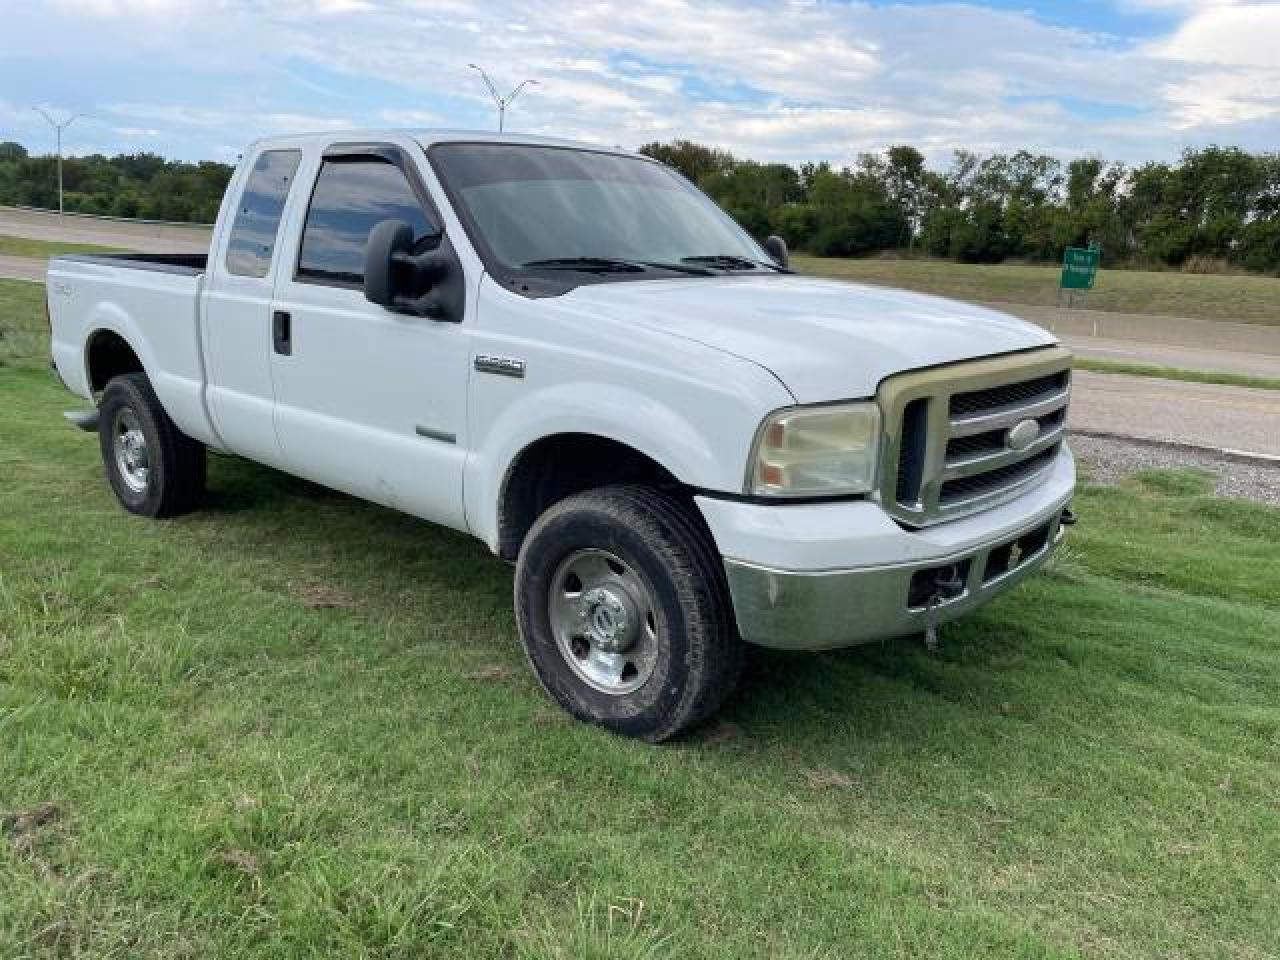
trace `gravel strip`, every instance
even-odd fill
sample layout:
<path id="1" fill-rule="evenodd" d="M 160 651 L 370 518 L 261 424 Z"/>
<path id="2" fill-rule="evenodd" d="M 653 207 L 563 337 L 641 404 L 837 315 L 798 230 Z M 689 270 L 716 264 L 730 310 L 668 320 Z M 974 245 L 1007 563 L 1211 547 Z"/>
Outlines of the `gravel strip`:
<path id="1" fill-rule="evenodd" d="M 1071 447 L 1088 473 L 1090 482 L 1104 485 L 1113 484 L 1128 475 L 1142 470 L 1200 468 L 1216 476 L 1215 492 L 1221 496 L 1246 498 L 1280 507 L 1280 467 L 1247 464 L 1233 461 L 1217 455 L 1108 438 L 1100 438 L 1072 435 L 1070 442 Z"/>

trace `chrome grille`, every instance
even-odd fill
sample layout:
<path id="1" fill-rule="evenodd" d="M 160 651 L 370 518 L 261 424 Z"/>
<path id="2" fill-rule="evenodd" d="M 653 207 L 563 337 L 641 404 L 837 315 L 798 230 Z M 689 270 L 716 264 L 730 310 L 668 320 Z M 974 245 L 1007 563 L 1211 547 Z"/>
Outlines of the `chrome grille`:
<path id="1" fill-rule="evenodd" d="M 886 511 L 908 525 L 922 526 L 986 509 L 1011 498 L 1042 478 L 1057 456 L 1064 438 L 1070 386 L 1070 352 L 1058 346 L 1044 349 L 945 366 L 888 378 L 878 393 L 886 424 L 886 453 L 883 464 L 880 497 Z M 1010 430 L 1025 421 L 1035 421 L 1039 433 L 1020 450 L 1010 445 Z"/>
<path id="2" fill-rule="evenodd" d="M 964 501 L 977 494 L 994 489 L 1003 489 L 1037 473 L 1056 457 L 1058 450 L 1055 444 L 1026 459 L 990 470 L 984 473 L 958 476 L 942 482 L 939 494 L 939 504 L 946 505 Z"/>
<path id="3" fill-rule="evenodd" d="M 953 417 L 962 417 L 1010 405 L 1025 405 L 1059 392 L 1066 387 L 1069 376 L 1068 370 L 1023 382 L 951 395 L 950 412 Z"/>

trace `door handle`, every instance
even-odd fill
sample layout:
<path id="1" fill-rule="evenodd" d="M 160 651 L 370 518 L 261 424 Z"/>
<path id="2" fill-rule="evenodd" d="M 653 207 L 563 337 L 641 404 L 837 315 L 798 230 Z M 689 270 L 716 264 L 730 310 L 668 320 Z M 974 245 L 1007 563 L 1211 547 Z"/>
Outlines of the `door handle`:
<path id="1" fill-rule="evenodd" d="M 291 334 L 291 314 L 286 311 L 275 310 L 272 316 L 273 334 L 273 347 L 275 352 L 282 355 L 291 355 L 292 351 Z"/>

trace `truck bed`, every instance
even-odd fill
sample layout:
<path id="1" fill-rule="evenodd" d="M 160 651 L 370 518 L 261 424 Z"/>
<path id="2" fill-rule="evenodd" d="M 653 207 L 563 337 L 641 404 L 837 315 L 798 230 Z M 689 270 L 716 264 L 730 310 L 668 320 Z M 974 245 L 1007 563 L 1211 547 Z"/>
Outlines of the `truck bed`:
<path id="1" fill-rule="evenodd" d="M 188 254 L 184 253 L 156 254 L 130 252 L 110 254 L 60 254 L 56 259 L 99 264 L 132 269 L 181 274 L 197 275 L 206 271 L 208 254 Z"/>
<path id="2" fill-rule="evenodd" d="M 89 355 L 95 344 L 114 335 L 135 353 L 163 406 L 180 429 L 199 440 L 218 445 L 204 402 L 205 376 L 200 329 L 201 297 L 208 257 L 204 254 L 163 254 L 127 253 L 59 255 L 50 259 L 47 285 L 52 333 L 52 354 L 59 374 L 72 392 L 91 401 L 96 388 L 89 375 Z"/>

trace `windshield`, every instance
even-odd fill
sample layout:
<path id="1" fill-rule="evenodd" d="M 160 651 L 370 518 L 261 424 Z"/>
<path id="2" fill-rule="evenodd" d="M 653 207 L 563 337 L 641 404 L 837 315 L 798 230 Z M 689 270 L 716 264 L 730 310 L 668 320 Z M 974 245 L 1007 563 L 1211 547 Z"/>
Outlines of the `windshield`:
<path id="1" fill-rule="evenodd" d="M 433 163 L 478 244 L 506 269 L 551 268 L 622 273 L 683 266 L 682 272 L 707 275 L 717 268 L 773 269 L 766 253 L 729 217 L 696 188 L 664 166 L 644 159 L 581 150 L 528 145 L 445 143 L 431 149 Z"/>

